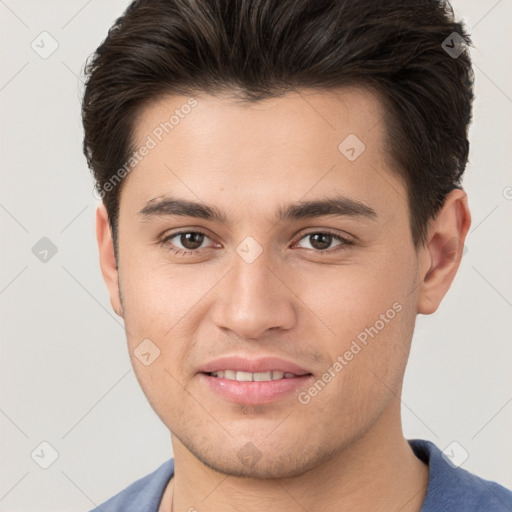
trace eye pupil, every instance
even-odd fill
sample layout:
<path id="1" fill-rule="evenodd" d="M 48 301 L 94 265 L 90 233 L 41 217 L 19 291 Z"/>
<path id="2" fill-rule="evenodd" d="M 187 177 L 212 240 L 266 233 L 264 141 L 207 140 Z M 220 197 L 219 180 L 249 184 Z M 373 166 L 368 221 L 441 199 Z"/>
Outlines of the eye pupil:
<path id="1" fill-rule="evenodd" d="M 182 233 L 180 236 L 180 242 L 186 249 L 194 250 L 200 247 L 204 239 L 204 235 L 202 233 L 192 232 L 187 233 Z"/>
<path id="2" fill-rule="evenodd" d="M 328 248 L 332 241 L 333 236 L 327 233 L 316 233 L 310 235 L 311 244 L 314 248 L 319 250 Z"/>

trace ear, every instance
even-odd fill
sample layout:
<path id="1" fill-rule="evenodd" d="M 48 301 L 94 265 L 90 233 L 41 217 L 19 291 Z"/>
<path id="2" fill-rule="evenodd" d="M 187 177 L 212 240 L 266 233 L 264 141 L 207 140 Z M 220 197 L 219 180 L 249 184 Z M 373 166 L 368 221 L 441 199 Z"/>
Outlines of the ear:
<path id="1" fill-rule="evenodd" d="M 448 194 L 443 207 L 436 217 L 429 225 L 426 244 L 421 250 L 419 273 L 419 287 L 417 311 L 422 314 L 431 314 L 435 312 L 452 283 L 460 264 L 462 257 L 465 239 L 471 223 L 471 218 L 466 193 L 461 189 L 455 189 Z"/>
<path id="2" fill-rule="evenodd" d="M 118 316 L 123 317 L 122 305 L 120 298 L 117 264 L 115 259 L 113 241 L 109 221 L 108 214 L 103 203 L 98 206 L 96 213 L 96 234 L 98 246 L 101 271 L 109 292 L 112 307 Z"/>

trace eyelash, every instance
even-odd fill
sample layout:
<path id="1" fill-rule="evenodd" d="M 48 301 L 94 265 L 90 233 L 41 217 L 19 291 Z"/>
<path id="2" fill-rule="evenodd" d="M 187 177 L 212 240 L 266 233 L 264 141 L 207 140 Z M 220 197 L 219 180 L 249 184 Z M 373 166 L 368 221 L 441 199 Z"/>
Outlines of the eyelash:
<path id="1" fill-rule="evenodd" d="M 333 249 L 318 250 L 312 249 L 307 249 L 305 250 L 313 251 L 318 254 L 331 254 L 340 250 L 344 250 L 349 246 L 355 244 L 352 241 L 339 235 L 327 229 L 326 230 L 316 231 L 312 231 L 304 234 L 293 244 L 295 245 L 303 239 L 314 234 L 326 234 L 332 236 L 337 241 L 342 242 Z M 197 254 L 208 248 L 203 248 L 192 250 L 187 250 L 168 246 L 169 240 L 183 234 L 200 234 L 208 238 L 208 235 L 202 231 L 198 230 L 191 230 L 187 231 L 181 231 L 170 234 L 161 240 L 161 244 L 165 246 L 167 250 L 177 255 L 183 256 Z"/>

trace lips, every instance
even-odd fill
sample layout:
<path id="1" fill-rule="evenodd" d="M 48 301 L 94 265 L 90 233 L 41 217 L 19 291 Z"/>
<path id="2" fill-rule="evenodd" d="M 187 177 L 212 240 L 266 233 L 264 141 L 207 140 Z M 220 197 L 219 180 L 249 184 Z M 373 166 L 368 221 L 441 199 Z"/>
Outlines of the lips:
<path id="1" fill-rule="evenodd" d="M 205 364 L 199 372 L 200 380 L 204 385 L 222 399 L 239 404 L 256 405 L 267 404 L 278 401 L 291 393 L 298 391 L 309 383 L 313 377 L 311 372 L 296 364 L 279 358 L 271 357 L 265 357 L 257 359 L 249 359 L 241 357 L 232 356 L 218 359 Z"/>
<path id="2" fill-rule="evenodd" d="M 311 373 L 297 364 L 275 357 L 264 357 L 256 359 L 249 359 L 237 356 L 227 356 L 212 361 L 201 367 L 200 372 L 209 374 L 226 370 L 230 371 L 250 373 L 252 374 L 270 372 L 281 372 L 284 374 L 292 374 L 297 377 Z"/>

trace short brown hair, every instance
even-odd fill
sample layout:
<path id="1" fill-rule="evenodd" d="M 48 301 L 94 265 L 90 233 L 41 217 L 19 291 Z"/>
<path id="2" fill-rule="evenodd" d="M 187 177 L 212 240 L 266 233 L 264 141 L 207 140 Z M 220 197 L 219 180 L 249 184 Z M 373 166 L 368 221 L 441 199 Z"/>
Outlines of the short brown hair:
<path id="1" fill-rule="evenodd" d="M 331 89 L 351 85 L 370 87 L 378 93 L 386 108 L 387 145 L 393 166 L 407 185 L 412 238 L 416 246 L 425 241 L 428 220 L 438 213 L 448 192 L 459 184 L 467 162 L 469 146 L 467 135 L 473 97 L 473 75 L 469 54 L 459 46 L 471 43 L 463 25 L 455 20 L 448 1 L 427 0 L 134 0 L 109 30 L 108 35 L 85 65 L 86 83 L 82 106 L 84 134 L 83 149 L 108 213 L 116 248 L 119 201 L 122 186 L 104 187 L 134 152 L 133 130 L 136 117 L 147 104 L 169 94 L 234 93 L 248 103 L 274 97 L 299 88 Z"/>

